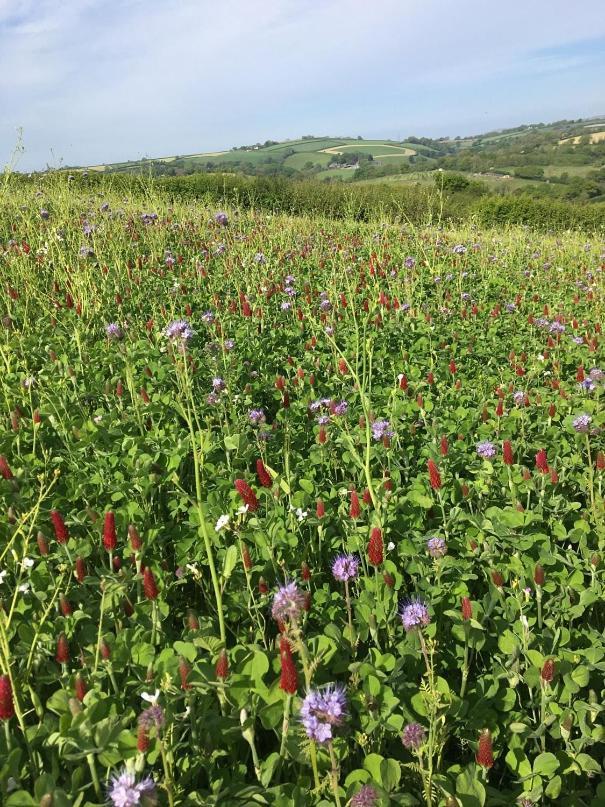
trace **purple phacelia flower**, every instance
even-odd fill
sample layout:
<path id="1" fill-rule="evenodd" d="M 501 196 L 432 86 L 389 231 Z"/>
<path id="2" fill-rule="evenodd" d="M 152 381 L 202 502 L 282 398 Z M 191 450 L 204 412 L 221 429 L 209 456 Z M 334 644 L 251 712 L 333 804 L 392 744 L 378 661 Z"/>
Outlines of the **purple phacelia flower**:
<path id="1" fill-rule="evenodd" d="M 212 380 L 212 387 L 215 392 L 220 392 L 226 389 L 226 383 L 222 378 L 218 377 L 214 377 Z"/>
<path id="2" fill-rule="evenodd" d="M 572 425 L 576 432 L 580 433 L 584 433 L 588 432 L 590 425 L 592 421 L 592 417 L 587 414 L 581 414 L 573 420 Z"/>
<path id="3" fill-rule="evenodd" d="M 220 211 L 214 214 L 214 222 L 220 226 L 225 227 L 228 225 L 228 217 L 226 213 L 222 211 Z"/>
<path id="4" fill-rule="evenodd" d="M 421 600 L 413 600 L 403 606 L 400 616 L 403 626 L 407 633 L 419 628 L 426 627 L 430 622 L 430 615 L 427 607 Z"/>
<path id="5" fill-rule="evenodd" d="M 359 565 L 359 560 L 355 555 L 347 554 L 343 554 L 336 557 L 332 565 L 332 573 L 335 579 L 341 582 L 344 582 L 356 577 L 358 573 Z"/>
<path id="6" fill-rule="evenodd" d="M 337 416 L 342 416 L 346 414 L 348 410 L 348 403 L 345 401 L 340 401 L 339 403 L 334 405 L 333 410 L 333 414 Z"/>
<path id="7" fill-rule="evenodd" d="M 343 687 L 336 684 L 330 684 L 321 689 L 311 690 L 304 699 L 300 712 L 302 721 L 308 737 L 321 744 L 326 743 L 333 739 L 333 729 L 341 725 L 346 717 L 346 695 Z"/>
<path id="8" fill-rule="evenodd" d="M 186 320 L 174 320 L 165 327 L 164 334 L 170 341 L 175 342 L 186 343 L 194 336 L 195 332 Z"/>
<path id="9" fill-rule="evenodd" d="M 258 425 L 261 423 L 265 422 L 266 418 L 265 414 L 263 409 L 251 409 L 248 414 L 248 418 L 253 424 Z"/>
<path id="10" fill-rule="evenodd" d="M 375 441 L 379 441 L 386 437 L 389 438 L 393 437 L 395 433 L 391 428 L 388 420 L 376 420 L 371 425 L 372 434 Z"/>
<path id="11" fill-rule="evenodd" d="M 165 719 L 162 707 L 158 704 L 154 703 L 138 715 L 138 725 L 141 726 L 148 731 L 154 728 L 158 730 L 162 729 L 165 724 Z"/>
<path id="12" fill-rule="evenodd" d="M 113 340 L 118 340 L 122 339 L 123 335 L 122 330 L 118 324 L 114 322 L 106 325 L 105 330 L 108 339 Z"/>
<path id="13" fill-rule="evenodd" d="M 476 444 L 476 451 L 479 457 L 485 459 L 489 459 L 493 458 L 496 454 L 496 447 L 492 442 L 488 441 L 482 441 Z"/>
<path id="14" fill-rule="evenodd" d="M 277 621 L 297 621 L 299 618 L 305 606 L 305 592 L 298 588 L 295 582 L 290 582 L 280 587 L 274 596 L 271 613 L 273 618 Z"/>
<path id="15" fill-rule="evenodd" d="M 369 784 L 367 784 L 362 786 L 360 790 L 352 797 L 349 803 L 350 807 L 376 807 L 380 796 L 376 788 Z"/>
<path id="16" fill-rule="evenodd" d="M 452 250 L 453 253 L 458 255 L 462 255 L 466 253 L 467 251 L 467 247 L 461 244 L 457 244 L 459 245 L 454 246 Z"/>
<path id="17" fill-rule="evenodd" d="M 404 266 L 407 268 L 414 268 L 416 264 L 416 260 L 413 256 L 408 256 L 404 261 Z"/>
<path id="18" fill-rule="evenodd" d="M 435 559 L 443 558 L 447 553 L 447 543 L 443 538 L 437 537 L 428 538 L 426 546 L 428 554 Z"/>
<path id="19" fill-rule="evenodd" d="M 137 782 L 136 777 L 134 773 L 124 769 L 119 774 L 115 775 L 111 778 L 107 793 L 113 807 L 137 807 L 149 804 L 149 805 L 157 803 L 157 796 L 154 780 L 150 777 L 146 777 Z"/>
<path id="20" fill-rule="evenodd" d="M 415 722 L 405 725 L 402 735 L 402 742 L 405 748 L 409 750 L 417 750 L 424 744 L 426 737 L 426 731 L 423 726 Z"/>

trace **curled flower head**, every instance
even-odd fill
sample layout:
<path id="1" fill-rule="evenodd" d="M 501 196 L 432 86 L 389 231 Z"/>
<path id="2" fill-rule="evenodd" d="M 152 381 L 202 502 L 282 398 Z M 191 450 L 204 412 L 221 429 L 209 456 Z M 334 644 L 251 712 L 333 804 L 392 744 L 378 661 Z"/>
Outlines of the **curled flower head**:
<path id="1" fill-rule="evenodd" d="M 248 415 L 249 419 L 253 424 L 258 425 L 265 422 L 266 418 L 265 414 L 263 409 L 251 409 Z"/>
<path id="2" fill-rule="evenodd" d="M 214 216 L 214 222 L 220 226 L 226 227 L 228 224 L 228 217 L 225 212 L 219 211 Z"/>
<path id="3" fill-rule="evenodd" d="M 581 414 L 573 420 L 573 427 L 576 432 L 580 433 L 584 433 L 588 432 L 592 419 L 590 415 L 586 414 Z"/>
<path id="4" fill-rule="evenodd" d="M 405 725 L 402 735 L 402 742 L 405 748 L 409 750 L 416 750 L 422 746 L 426 738 L 426 732 L 423 726 L 415 722 Z"/>
<path id="5" fill-rule="evenodd" d="M 344 582 L 356 577 L 358 573 L 359 561 L 356 556 L 349 554 L 342 554 L 335 558 L 332 565 L 332 573 L 335 579 L 339 581 Z"/>
<path id="6" fill-rule="evenodd" d="M 482 441 L 476 444 L 476 451 L 479 457 L 485 459 L 489 459 L 493 458 L 496 454 L 496 450 L 495 446 L 492 442 L 488 441 Z"/>
<path id="7" fill-rule="evenodd" d="M 272 615 L 275 620 L 281 622 L 298 620 L 305 606 L 305 592 L 299 589 L 294 581 L 280 587 L 274 596 L 272 607 Z"/>
<path id="8" fill-rule="evenodd" d="M 375 787 L 370 784 L 367 784 L 362 786 L 360 790 L 351 798 L 350 807 L 375 807 L 380 797 L 378 792 Z"/>
<path id="9" fill-rule="evenodd" d="M 378 420 L 373 422 L 371 426 L 373 438 L 377 441 L 381 440 L 385 437 L 390 438 L 394 436 L 395 432 L 391 429 L 390 424 L 388 420 Z"/>
<path id="10" fill-rule="evenodd" d="M 428 554 L 433 558 L 436 559 L 444 557 L 447 553 L 447 542 L 442 538 L 436 537 L 428 538 L 426 546 Z"/>
<path id="11" fill-rule="evenodd" d="M 410 632 L 419 628 L 426 627 L 430 622 L 430 615 L 427 607 L 421 600 L 412 600 L 403 607 L 400 615 L 405 631 Z"/>
<path id="12" fill-rule="evenodd" d="M 117 323 L 113 322 L 106 325 L 105 330 L 108 339 L 116 341 L 122 339 L 123 335 L 122 329 L 120 327 Z"/>
<path id="13" fill-rule="evenodd" d="M 311 690 L 304 699 L 301 709 L 301 718 L 308 737 L 319 743 L 326 743 L 333 739 L 333 729 L 341 725 L 346 717 L 346 696 L 344 688 L 337 684 L 330 684 L 321 689 Z"/>
<path id="14" fill-rule="evenodd" d="M 138 724 L 149 731 L 153 728 L 159 730 L 163 728 L 165 724 L 165 719 L 162 707 L 158 703 L 154 703 L 138 715 Z"/>
<path id="15" fill-rule="evenodd" d="M 193 337 L 195 333 L 190 324 L 185 320 L 174 320 L 165 327 L 164 334 L 172 343 L 180 343 L 185 344 Z"/>
<path id="16" fill-rule="evenodd" d="M 138 807 L 138 805 L 142 805 L 155 803 L 156 799 L 155 783 L 151 777 L 146 777 L 138 782 L 134 773 L 125 769 L 111 778 L 108 790 L 108 796 L 113 807 Z"/>

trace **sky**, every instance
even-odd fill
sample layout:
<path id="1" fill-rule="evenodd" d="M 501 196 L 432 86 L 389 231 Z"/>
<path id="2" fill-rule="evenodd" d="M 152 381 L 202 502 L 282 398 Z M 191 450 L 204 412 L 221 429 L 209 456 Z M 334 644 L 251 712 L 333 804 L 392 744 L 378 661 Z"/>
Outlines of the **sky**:
<path id="1" fill-rule="evenodd" d="M 17 170 L 98 163 L 217 150 L 272 139 L 296 138 L 305 134 L 400 139 L 410 135 L 435 137 L 471 134 L 527 123 L 605 114 L 605 14 L 602 0 L 509 0 L 503 4 L 474 0 L 187 0 L 0 0 L 0 168 L 11 161 L 22 131 L 23 153 L 18 155 Z"/>

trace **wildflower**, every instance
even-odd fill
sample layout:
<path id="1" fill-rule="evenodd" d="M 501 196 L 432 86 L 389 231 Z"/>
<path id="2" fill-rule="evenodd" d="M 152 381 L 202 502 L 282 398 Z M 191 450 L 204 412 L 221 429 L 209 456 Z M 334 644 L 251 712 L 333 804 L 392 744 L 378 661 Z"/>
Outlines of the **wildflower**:
<path id="1" fill-rule="evenodd" d="M 105 515 L 103 538 L 103 545 L 106 551 L 111 552 L 116 549 L 117 541 L 115 522 L 115 516 L 112 511 L 108 511 Z"/>
<path id="2" fill-rule="evenodd" d="M 6 458 L 2 455 L 0 455 L 0 474 L 4 480 L 9 480 L 13 479 L 13 474 L 11 469 Z"/>
<path id="3" fill-rule="evenodd" d="M 229 515 L 223 513 L 218 519 L 215 525 L 215 530 L 217 533 L 224 529 L 229 525 L 230 519 Z"/>
<path id="4" fill-rule="evenodd" d="M 552 659 L 547 659 L 544 663 L 541 672 L 541 679 L 546 683 L 551 683 L 554 677 L 555 673 L 555 661 Z"/>
<path id="5" fill-rule="evenodd" d="M 355 555 L 348 554 L 339 555 L 333 562 L 332 567 L 332 573 L 335 579 L 341 582 L 344 582 L 356 577 L 358 573 L 359 561 Z"/>
<path id="6" fill-rule="evenodd" d="M 70 656 L 69 647 L 67 639 L 64 633 L 60 633 L 57 643 L 55 657 L 56 661 L 61 664 L 69 662 Z"/>
<path id="7" fill-rule="evenodd" d="M 261 485 L 265 488 L 271 488 L 271 478 L 261 459 L 257 459 L 256 462 L 256 474 Z"/>
<path id="8" fill-rule="evenodd" d="M 266 418 L 264 411 L 261 409 L 251 409 L 248 415 L 249 419 L 254 425 L 258 425 L 265 422 Z"/>
<path id="9" fill-rule="evenodd" d="M 431 459 L 429 459 L 427 465 L 429 474 L 429 478 L 430 484 L 432 489 L 436 491 L 440 490 L 442 486 L 442 482 L 438 467 L 435 462 Z"/>
<path id="10" fill-rule="evenodd" d="M 8 675 L 0 675 L 0 720 L 8 720 L 13 717 L 15 713 L 14 708 L 13 694 L 11 680 Z"/>
<path id="11" fill-rule="evenodd" d="M 405 748 L 409 750 L 417 750 L 424 744 L 426 737 L 426 731 L 424 727 L 418 723 L 413 722 L 406 725 L 402 734 L 402 742 Z"/>
<path id="12" fill-rule="evenodd" d="M 476 451 L 479 457 L 485 459 L 489 459 L 493 458 L 496 454 L 496 449 L 493 443 L 489 441 L 481 441 L 476 446 Z"/>
<path id="13" fill-rule="evenodd" d="M 108 339 L 115 341 L 121 340 L 123 336 L 122 330 L 117 323 L 113 322 L 106 325 L 105 327 L 105 331 Z"/>
<path id="14" fill-rule="evenodd" d="M 351 492 L 350 510 L 349 514 L 352 519 L 355 519 L 359 517 L 361 512 L 360 504 L 358 494 L 354 488 Z"/>
<path id="15" fill-rule="evenodd" d="M 166 326 L 164 333 L 165 337 L 174 343 L 178 343 L 185 344 L 194 336 L 195 332 L 186 320 L 174 320 Z"/>
<path id="16" fill-rule="evenodd" d="M 303 591 L 298 588 L 295 582 L 290 582 L 280 587 L 274 596 L 271 613 L 274 619 L 279 622 L 291 621 L 294 622 L 299 619 L 305 605 L 305 595 Z"/>
<path id="17" fill-rule="evenodd" d="M 220 226 L 225 227 L 228 225 L 228 215 L 224 212 L 220 211 L 214 214 L 214 219 L 215 223 Z"/>
<path id="18" fill-rule="evenodd" d="M 526 395 L 524 391 L 516 391 L 513 395 L 514 402 L 517 407 L 521 407 L 525 405 L 525 397 Z"/>
<path id="19" fill-rule="evenodd" d="M 504 440 L 502 445 L 503 455 L 503 460 L 504 464 L 508 465 L 512 465 L 514 460 L 513 458 L 512 445 L 510 440 Z"/>
<path id="20" fill-rule="evenodd" d="M 346 414 L 348 410 L 348 404 L 346 401 L 342 401 L 337 404 L 335 404 L 332 411 L 334 415 L 338 416 L 342 416 Z"/>
<path id="21" fill-rule="evenodd" d="M 254 492 L 246 482 L 242 479 L 235 479 L 234 485 L 238 493 L 247 507 L 251 512 L 255 512 L 258 508 L 258 501 Z"/>
<path id="22" fill-rule="evenodd" d="M 584 433 L 588 432 L 592 419 L 588 414 L 582 414 L 573 420 L 573 427 L 577 433 Z"/>
<path id="23" fill-rule="evenodd" d="M 145 567 L 143 573 L 143 588 L 146 598 L 150 600 L 157 600 L 158 592 L 157 584 L 151 568 L 149 567 Z"/>
<path id="24" fill-rule="evenodd" d="M 322 519 L 325 515 L 325 506 L 323 500 L 317 500 L 316 505 L 316 516 L 318 519 Z"/>
<path id="25" fill-rule="evenodd" d="M 379 441 L 385 437 L 389 438 L 393 437 L 395 433 L 390 427 L 389 421 L 385 420 L 378 420 L 373 422 L 371 426 L 372 433 L 374 440 Z"/>
<path id="26" fill-rule="evenodd" d="M 298 688 L 298 681 L 296 667 L 293 658 L 289 640 L 285 637 L 280 638 L 280 658 L 281 662 L 280 685 L 280 689 L 290 695 L 295 694 Z"/>
<path id="27" fill-rule="evenodd" d="M 549 469 L 547 458 L 546 449 L 540 449 L 535 457 L 535 464 L 537 469 L 544 473 L 548 473 Z"/>
<path id="28" fill-rule="evenodd" d="M 362 786 L 360 790 L 352 797 L 349 803 L 350 807 L 375 807 L 380 797 L 378 792 L 370 783 Z"/>
<path id="29" fill-rule="evenodd" d="M 372 565 L 377 566 L 383 562 L 384 554 L 383 540 L 380 528 L 376 527 L 371 529 L 370 539 L 368 545 L 368 560 Z"/>
<path id="30" fill-rule="evenodd" d="M 143 726 L 148 731 L 154 728 L 158 731 L 164 727 L 165 723 L 165 718 L 163 709 L 156 701 L 150 706 L 142 711 L 138 717 L 138 725 Z"/>
<path id="31" fill-rule="evenodd" d="M 156 804 L 157 798 L 155 784 L 151 777 L 145 777 L 137 783 L 135 774 L 125 769 L 122 772 L 112 777 L 108 791 L 108 795 L 113 807 L 135 807 Z"/>
<path id="32" fill-rule="evenodd" d="M 476 753 L 476 761 L 480 766 L 488 769 L 492 767 L 494 763 L 492 740 L 490 732 L 486 729 L 481 732 Z"/>
<path id="33" fill-rule="evenodd" d="M 215 667 L 215 674 L 218 679 L 224 680 L 228 677 L 229 671 L 229 666 L 227 652 L 223 649 L 220 654 Z"/>
<path id="34" fill-rule="evenodd" d="M 301 709 L 301 717 L 308 737 L 320 743 L 326 743 L 333 739 L 333 729 L 341 725 L 346 717 L 346 697 L 344 688 L 336 684 L 330 684 L 323 688 L 310 691 L 304 699 Z"/>
<path id="35" fill-rule="evenodd" d="M 427 552 L 432 558 L 437 559 L 444 557 L 447 553 L 447 546 L 446 542 L 443 538 L 433 537 L 427 540 Z"/>
<path id="36" fill-rule="evenodd" d="M 461 602 L 461 611 L 462 619 L 465 621 L 472 619 L 472 604 L 471 600 L 467 597 L 462 597 Z"/>
<path id="37" fill-rule="evenodd" d="M 430 622 L 430 615 L 427 607 L 421 600 L 413 600 L 405 604 L 400 614 L 404 629 L 408 632 L 427 626 Z"/>
<path id="38" fill-rule="evenodd" d="M 59 544 L 65 544 L 69 538 L 69 532 L 60 513 L 56 510 L 51 510 L 50 517 L 54 529 L 56 539 Z"/>
<path id="39" fill-rule="evenodd" d="M 219 377 L 215 377 L 212 381 L 212 387 L 215 392 L 220 392 L 226 389 L 226 384 L 223 379 Z"/>
<path id="40" fill-rule="evenodd" d="M 534 581 L 537 586 L 543 586 L 545 581 L 545 573 L 543 568 L 540 564 L 536 564 L 534 571 Z"/>

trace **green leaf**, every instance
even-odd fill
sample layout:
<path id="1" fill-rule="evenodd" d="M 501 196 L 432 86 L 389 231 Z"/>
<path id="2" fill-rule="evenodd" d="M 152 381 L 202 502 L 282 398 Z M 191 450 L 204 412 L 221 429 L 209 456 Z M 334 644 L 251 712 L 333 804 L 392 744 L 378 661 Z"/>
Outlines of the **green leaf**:
<path id="1" fill-rule="evenodd" d="M 485 804 L 486 794 L 484 786 L 478 779 L 476 775 L 476 767 L 472 765 L 464 769 L 456 778 L 456 795 L 459 799 L 464 807 L 481 807 Z"/>
<path id="2" fill-rule="evenodd" d="M 237 562 L 238 551 L 236 545 L 232 545 L 227 548 L 224 559 L 222 575 L 224 579 L 228 579 L 231 575 L 234 569 Z"/>
<path id="3" fill-rule="evenodd" d="M 559 762 L 555 755 L 549 752 L 545 752 L 538 755 L 535 759 L 533 765 L 533 773 L 549 779 L 559 768 Z"/>

